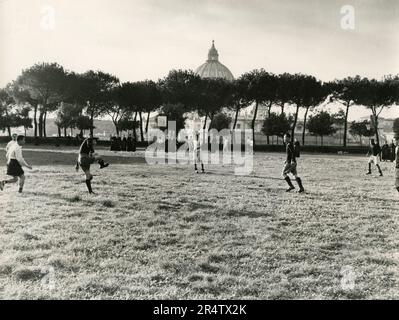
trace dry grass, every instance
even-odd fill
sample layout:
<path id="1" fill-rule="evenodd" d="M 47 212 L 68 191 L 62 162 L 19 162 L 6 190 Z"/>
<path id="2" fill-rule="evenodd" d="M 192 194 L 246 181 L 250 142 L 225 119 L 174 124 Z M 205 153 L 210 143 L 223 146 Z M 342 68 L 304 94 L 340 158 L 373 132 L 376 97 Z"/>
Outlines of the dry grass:
<path id="1" fill-rule="evenodd" d="M 207 175 L 195 175 L 189 166 L 147 166 L 141 158 L 111 158 L 112 166 L 103 171 L 95 169 L 93 187 L 98 195 L 90 196 L 86 193 L 83 176 L 74 172 L 75 155 L 27 151 L 24 157 L 36 167 L 28 176 L 25 194 L 15 193 L 17 186 L 9 186 L 0 196 L 0 294 L 2 298 L 45 299 L 181 299 L 185 298 L 196 299 L 342 299 L 399 298 L 398 283 L 399 244 L 398 221 L 399 197 L 394 191 L 390 164 L 384 164 L 385 178 L 364 176 L 366 162 L 365 158 L 309 155 L 301 156 L 299 168 L 307 194 L 285 194 L 285 182 L 279 179 L 283 154 L 256 154 L 254 175 L 242 177 L 232 175 L 233 168 L 214 166 Z M 355 286 L 349 289 L 341 285 L 342 269 L 352 267 L 356 275 Z"/>

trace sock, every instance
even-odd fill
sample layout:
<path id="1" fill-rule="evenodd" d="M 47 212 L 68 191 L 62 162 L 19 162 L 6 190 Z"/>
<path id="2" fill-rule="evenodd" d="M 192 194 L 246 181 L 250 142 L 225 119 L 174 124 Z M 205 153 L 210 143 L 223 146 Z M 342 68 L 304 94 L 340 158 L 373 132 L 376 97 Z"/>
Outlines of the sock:
<path id="1" fill-rule="evenodd" d="M 196 163 L 195 165 L 195 171 L 197 171 L 198 170 L 197 165 Z"/>
<path id="2" fill-rule="evenodd" d="M 22 193 L 23 192 L 23 188 L 21 187 L 19 187 L 19 191 L 17 192 Z"/>
<path id="3" fill-rule="evenodd" d="M 296 178 L 296 182 L 297 182 L 300 189 L 300 190 L 304 190 L 301 179 L 298 177 Z"/>
<path id="4" fill-rule="evenodd" d="M 368 172 L 371 173 L 371 163 L 368 164 L 369 169 Z"/>
<path id="5" fill-rule="evenodd" d="M 89 193 L 93 193 L 91 185 L 91 180 L 86 180 L 86 185 L 89 192 Z"/>
<path id="6" fill-rule="evenodd" d="M 287 177 L 289 176 L 285 177 L 285 181 L 286 181 L 290 188 L 294 188 L 294 187 L 289 177 Z"/>
<path id="7" fill-rule="evenodd" d="M 380 174 L 382 175 L 382 171 L 379 165 L 378 164 L 376 165 L 378 169 Z"/>
<path id="8" fill-rule="evenodd" d="M 204 166 L 201 162 L 201 169 L 203 173 L 204 171 Z"/>

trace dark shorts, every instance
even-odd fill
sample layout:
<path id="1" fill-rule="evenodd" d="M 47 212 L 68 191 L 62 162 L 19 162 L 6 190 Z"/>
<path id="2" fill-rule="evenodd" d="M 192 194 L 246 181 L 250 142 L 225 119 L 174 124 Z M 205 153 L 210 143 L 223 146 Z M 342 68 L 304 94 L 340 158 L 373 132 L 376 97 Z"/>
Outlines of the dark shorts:
<path id="1" fill-rule="evenodd" d="M 9 164 L 7 166 L 7 175 L 15 177 L 19 177 L 25 174 L 21 166 L 17 160 L 13 159 L 11 159 Z"/>
<path id="2" fill-rule="evenodd" d="M 395 168 L 395 187 L 399 187 L 399 168 Z"/>
<path id="3" fill-rule="evenodd" d="M 85 155 L 81 154 L 79 164 L 83 171 L 87 171 L 90 170 L 90 165 L 94 163 L 96 161 L 95 158 L 88 155 Z"/>
<path id="4" fill-rule="evenodd" d="M 285 164 L 283 169 L 283 173 L 282 171 L 283 176 L 288 174 L 290 173 L 294 175 L 297 175 L 297 163 L 292 163 L 290 164 Z"/>

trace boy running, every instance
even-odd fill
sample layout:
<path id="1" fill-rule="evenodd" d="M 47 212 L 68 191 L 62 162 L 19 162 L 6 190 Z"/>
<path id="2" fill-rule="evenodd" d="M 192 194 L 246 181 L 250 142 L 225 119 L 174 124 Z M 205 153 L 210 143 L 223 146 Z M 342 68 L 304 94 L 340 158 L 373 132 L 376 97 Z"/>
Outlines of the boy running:
<path id="1" fill-rule="evenodd" d="M 284 163 L 283 173 L 282 173 L 285 180 L 289 186 L 289 187 L 286 191 L 286 192 L 290 192 L 290 191 L 295 189 L 288 174 L 290 173 L 295 177 L 297 184 L 298 182 L 299 189 L 298 193 L 302 193 L 305 191 L 303 187 L 302 182 L 300 178 L 297 174 L 297 165 L 294 146 L 291 140 L 291 137 L 289 133 L 284 134 L 284 141 L 286 145 L 286 160 Z"/>
<path id="2" fill-rule="evenodd" d="M 79 165 L 86 176 L 86 185 L 88 190 L 90 194 L 95 194 L 92 190 L 91 183 L 93 176 L 90 172 L 90 165 L 97 161 L 100 166 L 100 169 L 102 169 L 109 166 L 109 164 L 104 162 L 104 160 L 99 157 L 94 151 L 94 146 L 95 140 L 91 137 L 84 140 L 80 147 L 78 159 L 76 166 L 76 171 L 79 171 Z"/>
<path id="3" fill-rule="evenodd" d="M 379 165 L 379 158 L 381 151 L 381 149 L 379 145 L 375 143 L 374 139 L 371 139 L 370 142 L 370 146 L 368 151 L 367 156 L 371 156 L 369 157 L 368 166 L 368 172 L 365 174 L 370 175 L 371 173 L 371 164 L 374 163 L 374 165 L 378 168 L 379 174 L 380 176 L 384 176 L 383 175 L 382 171 Z"/>
<path id="4" fill-rule="evenodd" d="M 25 177 L 24 172 L 22 168 L 24 166 L 31 170 L 32 168 L 24 159 L 22 153 L 22 147 L 25 143 L 25 137 L 22 135 L 18 135 L 16 141 L 9 148 L 6 156 L 7 158 L 7 175 L 13 177 L 12 179 L 0 181 L 0 189 L 2 192 L 6 184 L 15 183 L 19 181 L 19 193 L 22 193 L 25 181 Z"/>
<path id="5" fill-rule="evenodd" d="M 6 154 L 7 154 L 11 147 L 13 145 L 17 143 L 17 139 L 18 135 L 15 133 L 13 134 L 12 135 L 12 140 L 8 142 L 8 143 L 5 150 L 6 150 Z"/>

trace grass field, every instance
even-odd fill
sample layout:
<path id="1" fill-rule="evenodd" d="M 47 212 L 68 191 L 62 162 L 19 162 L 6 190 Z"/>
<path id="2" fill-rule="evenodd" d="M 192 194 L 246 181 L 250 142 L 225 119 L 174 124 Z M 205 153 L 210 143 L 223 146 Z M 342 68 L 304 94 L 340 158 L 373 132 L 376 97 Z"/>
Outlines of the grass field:
<path id="1" fill-rule="evenodd" d="M 366 159 L 361 157 L 304 155 L 300 158 L 299 170 L 307 194 L 285 194 L 286 183 L 279 177 L 284 154 L 255 154 L 254 173 L 250 176 L 234 176 L 232 167 L 212 166 L 207 174 L 195 175 L 190 167 L 178 165 L 170 166 L 148 166 L 142 158 L 107 158 L 113 165 L 102 172 L 94 165 L 93 197 L 86 193 L 83 174 L 74 172 L 75 155 L 50 152 L 25 151 L 25 159 L 34 166 L 34 171 L 28 173 L 24 195 L 17 194 L 17 185 L 9 186 L 0 195 L 0 297 L 5 299 L 271 299 L 344 299 L 399 298 L 399 238 L 398 227 L 399 197 L 393 187 L 392 163 L 382 164 L 385 177 L 365 176 Z M 5 172 L 4 155 L 0 155 L 1 173 Z"/>

